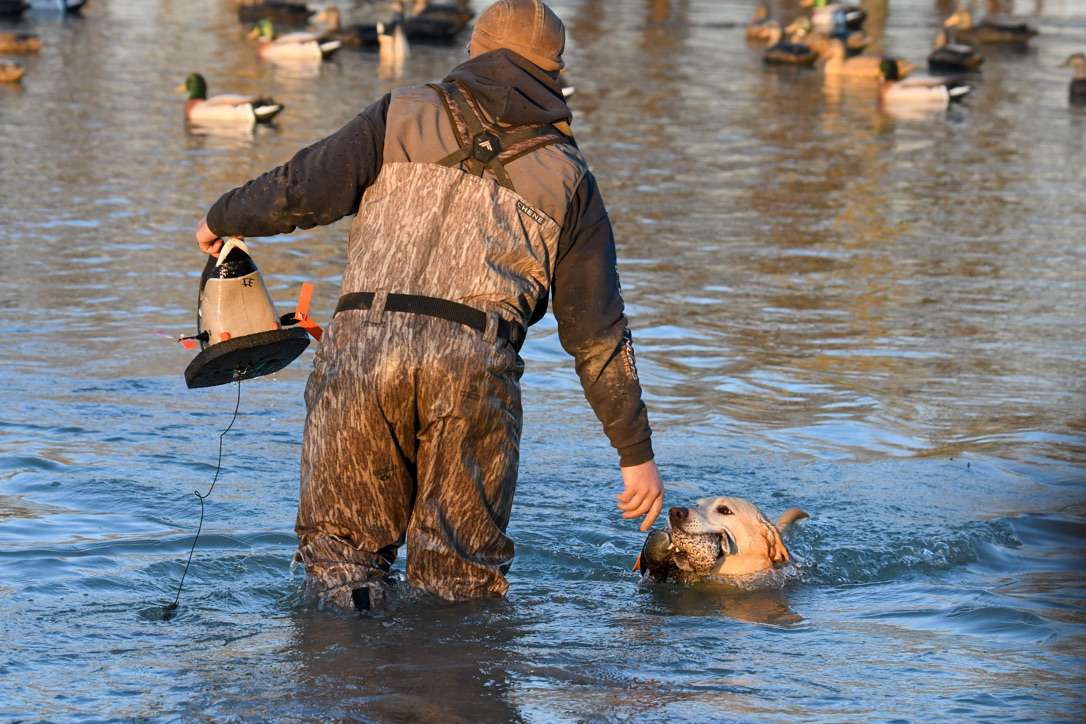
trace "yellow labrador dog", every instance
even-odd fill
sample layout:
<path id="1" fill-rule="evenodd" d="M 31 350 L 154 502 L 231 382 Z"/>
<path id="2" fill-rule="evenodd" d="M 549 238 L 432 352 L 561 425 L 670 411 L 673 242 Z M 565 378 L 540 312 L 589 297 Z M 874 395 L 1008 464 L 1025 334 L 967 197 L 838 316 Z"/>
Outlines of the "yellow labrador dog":
<path id="1" fill-rule="evenodd" d="M 669 530 L 651 532 L 634 567 L 642 571 L 643 580 L 662 581 L 671 578 L 682 583 L 691 583 L 707 579 L 723 579 L 742 576 L 783 567 L 790 561 L 790 555 L 781 537 L 781 531 L 810 515 L 795 507 L 782 514 L 775 525 L 751 502 L 737 497 L 716 497 L 699 500 L 695 508 L 674 507 L 669 510 Z"/>

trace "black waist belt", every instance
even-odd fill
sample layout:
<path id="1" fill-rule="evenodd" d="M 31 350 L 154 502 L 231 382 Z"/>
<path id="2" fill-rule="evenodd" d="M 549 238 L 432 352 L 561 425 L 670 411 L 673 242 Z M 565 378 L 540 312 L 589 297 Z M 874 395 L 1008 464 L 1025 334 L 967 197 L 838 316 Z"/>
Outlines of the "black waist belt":
<path id="1" fill-rule="evenodd" d="M 485 334 L 487 324 L 487 314 L 473 307 L 444 299 L 418 295 L 388 293 L 385 304 L 384 311 L 411 313 L 440 318 L 459 323 Z M 342 295 L 339 300 L 334 314 L 349 310 L 366 310 L 371 309 L 375 295 L 373 292 L 355 292 Z M 518 351 L 523 341 L 524 335 L 521 326 L 498 316 L 496 336 L 511 343 Z"/>

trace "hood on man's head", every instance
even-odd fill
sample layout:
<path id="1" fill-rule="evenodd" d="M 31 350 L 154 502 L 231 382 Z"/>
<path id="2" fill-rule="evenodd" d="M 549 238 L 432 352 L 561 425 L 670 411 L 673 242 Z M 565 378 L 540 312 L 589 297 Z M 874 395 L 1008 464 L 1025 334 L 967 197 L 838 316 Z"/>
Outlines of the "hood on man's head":
<path id="1" fill-rule="evenodd" d="M 501 48 L 512 50 L 545 71 L 554 72 L 561 70 L 564 64 L 562 57 L 565 45 L 565 28 L 558 16 L 542 0 L 499 0 L 481 13 L 475 23 L 471 41 L 474 54 L 481 54 Z"/>
<path id="2" fill-rule="evenodd" d="M 571 113 L 563 96 L 556 72 L 544 72 L 535 64 L 508 49 L 500 49 L 473 57 L 450 71 L 445 80 L 462 82 L 491 118 L 508 125 L 536 125 L 571 121 Z"/>

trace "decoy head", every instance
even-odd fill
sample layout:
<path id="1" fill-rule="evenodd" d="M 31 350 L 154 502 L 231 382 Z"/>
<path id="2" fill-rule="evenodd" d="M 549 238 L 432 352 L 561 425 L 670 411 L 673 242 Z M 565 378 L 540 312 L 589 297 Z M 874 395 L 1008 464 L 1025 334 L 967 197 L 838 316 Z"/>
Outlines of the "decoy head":
<path id="1" fill-rule="evenodd" d="M 177 88 L 177 91 L 187 93 L 190 100 L 207 100 L 207 84 L 205 79 L 200 73 L 192 73 L 186 79 L 184 83 Z"/>
<path id="2" fill-rule="evenodd" d="M 890 58 L 883 58 L 880 63 L 879 68 L 881 74 L 884 80 L 888 82 L 895 82 L 901 80 L 900 68 L 896 59 Z"/>

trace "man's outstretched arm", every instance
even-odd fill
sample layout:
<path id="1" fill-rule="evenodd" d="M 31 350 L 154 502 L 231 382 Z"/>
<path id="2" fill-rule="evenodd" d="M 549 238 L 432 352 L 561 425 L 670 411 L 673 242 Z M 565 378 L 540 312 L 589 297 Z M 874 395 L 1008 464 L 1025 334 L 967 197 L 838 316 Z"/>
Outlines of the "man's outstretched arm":
<path id="1" fill-rule="evenodd" d="M 582 180 L 570 205 L 563 227 L 553 289 L 553 307 L 563 348 L 575 358 L 577 372 L 586 397 L 600 421 L 611 443 L 619 453 L 625 489 L 618 497 L 618 506 L 624 518 L 645 517 L 641 527 L 646 531 L 655 520 L 663 505 L 663 486 L 653 458 L 651 431 L 636 369 L 632 338 L 629 331 L 618 278 L 613 231 L 594 177 L 589 172 Z"/>

